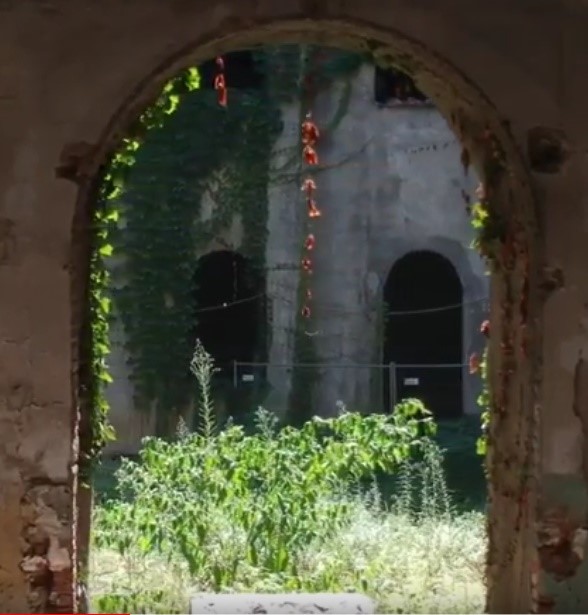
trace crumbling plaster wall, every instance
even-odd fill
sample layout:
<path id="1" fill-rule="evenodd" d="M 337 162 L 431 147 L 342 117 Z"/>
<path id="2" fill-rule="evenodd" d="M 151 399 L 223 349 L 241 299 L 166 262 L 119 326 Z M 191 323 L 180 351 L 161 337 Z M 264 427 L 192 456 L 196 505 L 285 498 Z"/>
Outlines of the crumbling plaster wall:
<path id="1" fill-rule="evenodd" d="M 97 168 L 132 118 L 179 66 L 200 58 L 187 58 L 194 42 L 210 44 L 201 57 L 260 38 L 283 40 L 285 31 L 270 24 L 305 17 L 290 29 L 320 42 L 351 41 L 354 32 L 396 47 L 427 91 L 434 95 L 448 118 L 465 123 L 474 155 L 481 149 L 470 128 L 489 121 L 514 165 L 510 203 L 516 209 L 529 200 L 529 186 L 538 212 L 539 234 L 529 236 L 533 263 L 530 289 L 528 363 L 516 362 L 513 373 L 521 395 L 512 395 L 494 423 L 504 426 L 491 457 L 490 558 L 488 574 L 489 612 L 529 612 L 532 590 L 542 597 L 543 608 L 559 612 L 582 612 L 588 608 L 588 568 L 570 548 L 586 518 L 586 422 L 584 357 L 588 351 L 586 326 L 588 241 L 588 214 L 586 158 L 588 143 L 587 87 L 584 74 L 588 59 L 588 7 L 583 3 L 536 0 L 497 0 L 491 3 L 366 0 L 360 3 L 303 0 L 265 1 L 160 0 L 35 2 L 7 0 L 0 8 L 0 423 L 3 437 L 0 452 L 0 601 L 4 612 L 66 612 L 73 595 L 57 569 L 70 562 L 55 555 L 57 545 L 74 555 L 70 491 L 78 459 L 73 427 L 78 409 L 78 375 L 85 362 L 79 352 L 88 257 L 86 199 Z M 538 457 L 525 467 L 517 451 L 528 447 L 517 439 L 520 424 L 526 424 Z M 537 126 L 561 132 L 551 150 L 529 132 Z M 493 290 L 493 328 L 500 331 L 502 294 Z M 537 515 L 542 559 L 535 565 L 535 495 L 541 495 Z M 515 524 L 507 512 L 519 495 L 523 521 Z M 521 492 L 517 479 L 529 471 L 531 491 Z M 517 159 L 518 151 L 532 167 L 528 181 Z M 27 565 L 36 553 L 39 572 L 30 572 Z M 571 563 L 560 575 L 556 565 L 563 558 Z M 555 527 L 549 546 L 545 529 Z M 501 288 L 502 273 L 494 278 L 496 288 Z M 499 339 L 491 341 L 498 358 Z"/>

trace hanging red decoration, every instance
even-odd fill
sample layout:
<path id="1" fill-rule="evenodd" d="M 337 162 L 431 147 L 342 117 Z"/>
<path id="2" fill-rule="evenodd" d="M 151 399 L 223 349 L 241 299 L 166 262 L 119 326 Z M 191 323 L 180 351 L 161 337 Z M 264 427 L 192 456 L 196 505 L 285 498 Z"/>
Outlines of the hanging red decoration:
<path id="1" fill-rule="evenodd" d="M 306 192 L 306 197 L 311 198 L 314 193 L 315 192 L 317 187 L 315 182 L 312 178 L 308 178 L 304 180 L 302 187 L 302 191 Z"/>
<path id="2" fill-rule="evenodd" d="M 303 154 L 304 160 L 306 164 L 311 166 L 318 165 L 318 155 L 315 149 L 310 145 L 306 145 L 303 150 Z"/>
<path id="3" fill-rule="evenodd" d="M 309 234 L 306 239 L 305 242 L 304 246 L 307 251 L 310 251 L 314 249 L 315 243 L 315 238 L 313 234 Z"/>
<path id="4" fill-rule="evenodd" d="M 486 337 L 489 337 L 490 333 L 490 324 L 489 320 L 484 320 L 480 328 L 480 332 Z"/>
<path id="5" fill-rule="evenodd" d="M 474 374 L 478 372 L 480 367 L 481 361 L 479 355 L 476 353 L 474 353 L 470 356 L 469 361 L 469 372 L 470 374 Z"/>
<path id="6" fill-rule="evenodd" d="M 224 73 L 224 61 L 222 57 L 217 57 L 216 60 L 217 73 L 214 80 L 214 88 L 217 93 L 218 104 L 223 107 L 226 107 L 228 102 L 228 97 L 226 83 Z"/>
<path id="7" fill-rule="evenodd" d="M 319 162 L 319 158 L 316 149 L 316 144 L 320 136 L 320 132 L 317 126 L 312 120 L 310 111 L 301 125 L 302 159 L 303 164 L 307 166 L 316 166 Z M 308 219 L 308 230 L 304 245 L 305 252 L 311 252 L 315 248 L 316 240 L 311 227 L 312 222 L 321 216 L 321 212 L 314 198 L 314 194 L 317 188 L 315 181 L 309 176 L 303 181 L 302 190 L 305 194 Z M 311 288 L 307 286 L 305 293 L 305 297 L 306 301 L 302 309 L 302 316 L 307 319 L 310 319 L 312 313 L 310 305 L 313 296 Z M 312 262 L 308 257 L 304 257 L 301 262 L 303 272 L 308 275 L 312 273 Z M 310 94 L 311 88 L 308 74 L 305 83 L 309 95 L 309 99 L 313 99 Z M 308 285 L 308 278 L 306 282 Z"/>
<path id="8" fill-rule="evenodd" d="M 308 258 L 303 258 L 301 262 L 302 267 L 304 271 L 308 273 L 312 273 L 312 261 Z"/>
<path id="9" fill-rule="evenodd" d="M 313 199 L 307 199 L 307 203 L 308 217 L 311 218 L 317 218 L 321 216 L 321 212 L 318 208 L 315 200 Z"/>
<path id="10" fill-rule="evenodd" d="M 309 113 L 306 118 L 302 125 L 302 142 L 305 146 L 307 145 L 314 146 L 318 140 L 320 133 L 318 128 L 315 123 L 311 119 L 311 114 Z"/>

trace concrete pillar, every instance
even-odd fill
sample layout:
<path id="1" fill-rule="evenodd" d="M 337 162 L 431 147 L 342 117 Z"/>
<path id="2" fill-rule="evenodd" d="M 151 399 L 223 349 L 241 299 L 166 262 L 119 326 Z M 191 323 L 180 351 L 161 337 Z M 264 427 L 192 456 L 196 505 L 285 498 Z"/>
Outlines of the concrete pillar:
<path id="1" fill-rule="evenodd" d="M 288 412 L 289 397 L 292 385 L 295 337 L 299 308 L 299 286 L 301 247 L 303 239 L 304 208 L 299 183 L 300 162 L 299 147 L 300 121 L 300 104 L 295 101 L 282 106 L 283 131 L 274 144 L 268 194 L 268 210 L 266 256 L 267 277 L 266 290 L 269 300 L 270 345 L 268 355 L 269 366 L 267 374 L 270 390 L 265 403 L 267 409 L 281 416 Z"/>
<path id="2" fill-rule="evenodd" d="M 25 100 L 3 100 L 2 105 L 2 131 L 0 183 L 0 567 L 0 608 L 6 612 L 73 612 L 74 505 L 71 476 L 73 451 L 72 377 L 73 361 L 70 256 L 71 227 L 76 186 L 55 180 L 53 167 L 41 163 L 51 141 L 61 139 L 50 126 L 23 119 L 36 116 L 33 96 Z"/>

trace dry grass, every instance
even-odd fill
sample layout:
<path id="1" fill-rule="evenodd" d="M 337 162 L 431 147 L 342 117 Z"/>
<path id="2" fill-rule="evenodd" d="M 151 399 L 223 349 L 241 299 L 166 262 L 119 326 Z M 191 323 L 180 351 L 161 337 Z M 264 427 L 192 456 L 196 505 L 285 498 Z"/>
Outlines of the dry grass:
<path id="1" fill-rule="evenodd" d="M 360 591 L 376 599 L 380 613 L 479 613 L 483 612 L 484 588 L 483 569 L 486 541 L 483 515 L 479 513 L 444 515 L 422 515 L 416 519 L 400 512 L 382 512 L 358 501 L 355 521 L 325 545 L 311 545 L 298 557 L 298 579 L 266 575 L 262 570 L 244 568 L 237 585 L 226 591 L 280 592 L 290 591 Z M 129 554 L 124 558 L 112 552 L 96 549 L 92 555 L 90 583 L 91 596 L 135 595 L 135 612 L 142 608 L 151 613 L 185 612 L 190 593 L 208 590 L 189 576 L 182 564 Z M 108 612 L 108 602 L 104 602 L 101 612 Z"/>

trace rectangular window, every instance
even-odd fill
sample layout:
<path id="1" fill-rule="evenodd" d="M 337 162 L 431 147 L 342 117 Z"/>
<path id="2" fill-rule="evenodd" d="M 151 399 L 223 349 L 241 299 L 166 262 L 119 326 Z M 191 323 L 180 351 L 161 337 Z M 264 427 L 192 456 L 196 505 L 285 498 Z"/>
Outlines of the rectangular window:
<path id="1" fill-rule="evenodd" d="M 375 102 L 380 105 L 409 103 L 424 103 L 429 102 L 428 97 L 419 90 L 409 76 L 395 69 L 387 68 L 383 68 L 376 66 L 374 77 L 374 94 Z"/>

